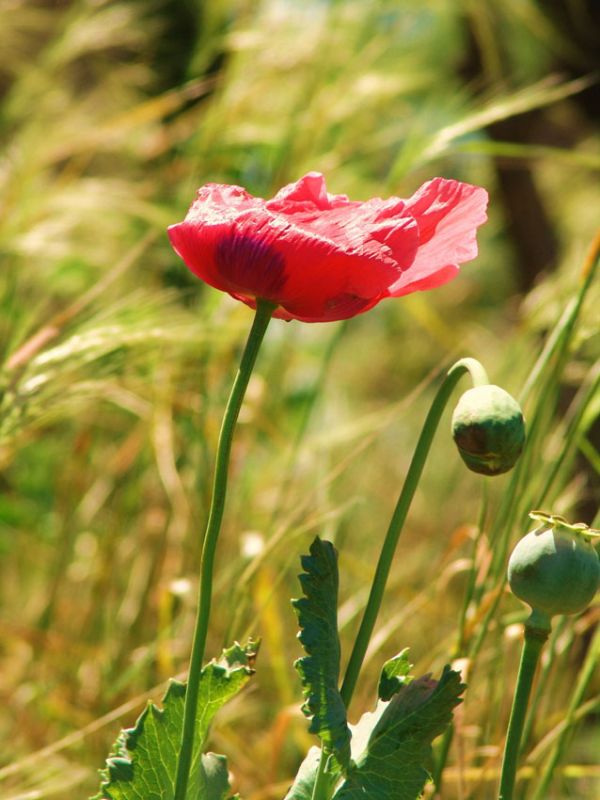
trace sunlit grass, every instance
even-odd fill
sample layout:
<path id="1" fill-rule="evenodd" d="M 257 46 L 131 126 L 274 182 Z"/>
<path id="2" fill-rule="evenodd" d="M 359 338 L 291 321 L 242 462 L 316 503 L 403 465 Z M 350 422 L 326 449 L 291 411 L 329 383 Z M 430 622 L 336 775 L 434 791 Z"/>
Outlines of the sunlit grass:
<path id="1" fill-rule="evenodd" d="M 0 120 L 0 343 L 4 366 L 0 376 L 0 522 L 2 625 L 1 795 L 8 797 L 84 796 L 96 790 L 97 772 L 120 726 L 131 724 L 150 691 L 159 698 L 167 678 L 185 669 L 189 651 L 200 544 L 221 411 L 250 318 L 247 310 L 192 280 L 167 245 L 163 228 L 182 217 L 198 185 L 210 179 L 241 183 L 263 196 L 309 169 L 326 171 L 331 189 L 358 197 L 409 192 L 432 173 L 483 183 L 492 191 L 490 222 L 482 232 L 480 257 L 443 291 L 386 303 L 345 325 L 273 324 L 246 402 L 233 456 L 232 489 L 219 550 L 218 591 L 209 651 L 249 632 L 264 637 L 254 689 L 225 709 L 214 731 L 214 748 L 228 753 L 242 797 L 280 798 L 310 741 L 299 709 L 301 692 L 290 662 L 299 652 L 289 597 L 297 594 L 298 558 L 316 533 L 333 539 L 340 551 L 342 638 L 347 658 L 380 543 L 439 372 L 460 354 L 481 358 L 493 379 L 518 396 L 580 283 L 581 269 L 598 219 L 598 144 L 571 100 L 589 81 L 546 76 L 552 58 L 570 45 L 534 2 L 506 4 L 501 22 L 521 38 L 510 42 L 513 73 L 498 77 L 498 54 L 484 49 L 488 84 L 465 83 L 460 73 L 467 40 L 461 3 L 363 3 L 210 2 L 176 83 L 165 85 L 158 53 L 175 7 L 119 2 L 46 4 L 12 0 L 0 26 L 2 113 Z M 436 670 L 453 656 L 467 663 L 470 687 L 449 757 L 443 797 L 493 798 L 518 652 L 513 627 L 524 611 L 503 592 L 505 550 L 527 523 L 526 512 L 540 503 L 558 513 L 594 516 L 598 505 L 598 280 L 590 288 L 562 358 L 543 365 L 525 400 L 533 436 L 521 470 L 492 484 L 480 533 L 481 486 L 461 465 L 442 429 L 414 504 L 353 715 L 371 703 L 379 663 L 408 644 L 418 672 Z M 560 758 L 547 798 L 590 798 L 600 787 L 593 749 L 586 746 L 598 708 L 596 605 L 580 619 L 562 623 L 547 653 L 525 752 L 529 796 L 534 798 L 548 758 Z M 562 247 L 558 266 L 525 297 L 514 297 L 516 261 L 495 190 L 495 156 L 532 167 Z M 583 129 L 580 147 L 490 140 L 484 126 L 544 106 L 568 128 Z M 459 648 L 456 626 L 471 577 L 474 588 Z M 568 748 L 559 735 L 566 711 L 579 724 Z M 484 18 L 475 29 L 491 45 Z"/>

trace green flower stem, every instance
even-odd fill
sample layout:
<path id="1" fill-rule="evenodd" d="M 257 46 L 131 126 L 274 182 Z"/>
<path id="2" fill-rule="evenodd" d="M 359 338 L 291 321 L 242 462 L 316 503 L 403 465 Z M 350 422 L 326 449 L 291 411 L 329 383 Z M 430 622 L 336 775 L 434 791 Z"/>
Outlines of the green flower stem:
<path id="1" fill-rule="evenodd" d="M 523 728 L 521 739 L 521 750 L 527 748 L 532 736 L 539 707 L 547 695 L 552 696 L 553 690 L 551 679 L 560 680 L 560 675 L 556 675 L 554 669 L 558 655 L 557 649 L 561 646 L 565 639 L 565 632 L 568 628 L 570 621 L 568 615 L 558 616 L 557 622 L 554 626 L 548 640 L 546 647 L 548 655 L 538 672 L 536 682 L 529 700 L 527 714 Z M 571 629 L 570 636 L 571 645 L 575 634 Z"/>
<path id="2" fill-rule="evenodd" d="M 177 766 L 174 800 L 185 800 L 192 758 L 199 687 L 211 606 L 213 570 L 216 547 L 222 521 L 226 495 L 228 470 L 233 434 L 243 400 L 256 359 L 267 328 L 276 305 L 258 300 L 254 319 L 224 414 L 217 448 L 211 505 L 202 549 L 200 587 L 197 614 L 185 700 L 182 737 Z"/>
<path id="3" fill-rule="evenodd" d="M 545 614 L 534 611 L 525 624 L 525 635 L 514 698 L 510 717 L 502 765 L 499 795 L 499 800 L 513 800 L 519 752 L 528 703 L 541 650 L 550 632 L 550 620 Z"/>
<path id="4" fill-rule="evenodd" d="M 425 422 L 412 459 L 401 493 L 387 532 L 376 569 L 367 603 L 346 671 L 340 693 L 347 708 L 350 704 L 382 601 L 385 587 L 398 541 L 429 452 L 434 435 L 445 407 L 458 381 L 468 371 L 475 387 L 489 384 L 489 380 L 484 368 L 479 362 L 471 358 L 466 358 L 458 361 L 449 369 L 435 397 Z"/>

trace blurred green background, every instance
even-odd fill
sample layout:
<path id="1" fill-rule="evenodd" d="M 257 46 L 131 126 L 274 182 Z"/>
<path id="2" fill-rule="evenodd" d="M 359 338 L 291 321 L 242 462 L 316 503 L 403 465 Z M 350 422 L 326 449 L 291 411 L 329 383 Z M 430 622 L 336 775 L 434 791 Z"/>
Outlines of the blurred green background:
<path id="1" fill-rule="evenodd" d="M 325 172 L 329 189 L 358 199 L 395 194 L 406 197 L 434 174 L 477 183 L 490 190 L 489 223 L 479 232 L 480 254 L 451 285 L 391 302 L 344 324 L 272 323 L 243 409 L 233 455 L 231 488 L 218 555 L 218 580 L 209 652 L 249 633 L 264 638 L 253 688 L 219 715 L 212 747 L 228 754 L 237 787 L 246 800 L 281 798 L 310 740 L 299 709 L 302 692 L 290 662 L 300 654 L 289 597 L 298 594 L 299 557 L 316 533 L 332 539 L 340 551 L 342 640 L 347 657 L 381 541 L 440 371 L 461 355 L 480 358 L 494 381 L 519 396 L 550 333 L 580 286 L 583 263 L 600 220 L 599 65 L 600 7 L 592 0 L 427 0 L 418 4 L 402 0 L 4 0 L 0 8 L 0 546 L 2 573 L 0 584 L 0 795 L 5 798 L 85 797 L 97 788 L 97 773 L 120 726 L 132 724 L 147 696 L 160 697 L 167 678 L 186 669 L 193 620 L 199 555 L 220 417 L 251 317 L 247 308 L 196 281 L 171 250 L 164 229 L 183 218 L 198 186 L 208 181 L 240 184 L 264 198 L 310 169 Z M 593 523 L 600 499 L 599 294 L 597 279 L 591 286 L 561 357 L 527 392 L 526 416 L 537 421 L 526 471 L 490 481 L 487 516 L 480 515 L 481 480 L 464 470 L 443 424 L 409 518 L 352 720 L 372 704 L 379 663 L 407 645 L 421 673 L 460 656 L 471 677 L 444 779 L 443 798 L 493 798 L 518 655 L 516 627 L 525 610 L 502 590 L 504 548 L 530 526 L 525 513 L 542 501 L 554 512 Z M 526 740 L 527 790 L 533 793 L 584 663 L 600 663 L 599 605 L 577 620 L 560 623 L 546 659 L 535 721 Z M 600 795 L 600 680 L 593 668 L 578 703 L 579 725 L 545 797 L 588 799 Z M 471 577 L 476 588 L 457 642 L 457 625 Z"/>

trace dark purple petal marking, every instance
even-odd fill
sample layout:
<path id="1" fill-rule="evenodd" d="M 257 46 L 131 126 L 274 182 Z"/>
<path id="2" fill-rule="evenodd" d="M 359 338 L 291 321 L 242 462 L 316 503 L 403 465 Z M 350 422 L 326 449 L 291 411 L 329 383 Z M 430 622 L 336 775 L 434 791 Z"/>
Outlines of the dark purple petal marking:
<path id="1" fill-rule="evenodd" d="M 231 231 L 217 242 L 214 255 L 216 266 L 219 272 L 232 286 L 236 290 L 243 294 L 247 294 L 266 299 L 276 299 L 287 282 L 284 257 L 270 245 L 260 238 Z"/>

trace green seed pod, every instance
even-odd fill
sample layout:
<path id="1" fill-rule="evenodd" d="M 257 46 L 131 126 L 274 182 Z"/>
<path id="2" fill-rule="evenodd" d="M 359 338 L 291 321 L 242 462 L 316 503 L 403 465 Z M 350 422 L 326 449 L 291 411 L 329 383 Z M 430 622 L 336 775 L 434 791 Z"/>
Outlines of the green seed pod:
<path id="1" fill-rule="evenodd" d="M 513 467 L 521 453 L 525 442 L 525 425 L 523 415 L 519 405 L 506 391 L 495 385 L 484 385 L 475 387 L 465 392 L 459 400 L 452 418 L 452 434 L 462 459 L 471 471 L 490 476 L 504 473 Z"/>
<path id="2" fill-rule="evenodd" d="M 598 532 L 581 523 L 570 525 L 562 517 L 541 512 L 531 512 L 530 516 L 540 522 L 539 526 L 519 541 L 511 555 L 508 566 L 508 578 L 511 590 L 519 598 L 531 606 L 534 611 L 541 612 L 549 617 L 558 614 L 573 614 L 583 611 L 591 602 L 600 585 L 600 560 L 591 540 Z"/>

